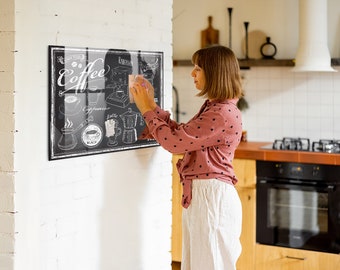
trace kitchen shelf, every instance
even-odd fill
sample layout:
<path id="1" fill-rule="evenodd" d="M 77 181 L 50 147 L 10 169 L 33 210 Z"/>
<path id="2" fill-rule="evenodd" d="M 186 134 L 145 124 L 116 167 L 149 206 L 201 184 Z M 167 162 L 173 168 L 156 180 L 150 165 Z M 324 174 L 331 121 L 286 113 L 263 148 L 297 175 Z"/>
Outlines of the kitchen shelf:
<path id="1" fill-rule="evenodd" d="M 243 69 L 248 69 L 251 67 L 293 67 L 294 65 L 294 59 L 239 59 L 240 68 Z M 173 60 L 173 66 L 192 66 L 191 60 Z M 332 58 L 331 61 L 331 65 L 334 66 L 340 66 L 340 58 Z"/>
<path id="2" fill-rule="evenodd" d="M 286 67 L 284 66 L 293 67 L 294 65 L 294 60 L 292 59 L 239 59 L 239 63 L 241 70 L 242 68 L 259 67 L 279 67 L 277 66 Z"/>

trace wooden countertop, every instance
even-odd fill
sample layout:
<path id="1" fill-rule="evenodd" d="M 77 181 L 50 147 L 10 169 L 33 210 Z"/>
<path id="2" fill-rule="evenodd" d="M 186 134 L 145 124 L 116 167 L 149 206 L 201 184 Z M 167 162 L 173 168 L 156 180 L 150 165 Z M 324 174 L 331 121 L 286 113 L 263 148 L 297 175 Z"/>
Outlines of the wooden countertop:
<path id="1" fill-rule="evenodd" d="M 340 165 L 340 154 L 336 154 L 315 152 L 294 151 L 290 151 L 266 149 L 262 149 L 261 147 L 271 145 L 273 142 L 241 142 L 237 149 L 235 153 L 235 158 L 244 159 L 264 160 L 273 161 L 293 162 L 308 163 L 319 164 Z"/>

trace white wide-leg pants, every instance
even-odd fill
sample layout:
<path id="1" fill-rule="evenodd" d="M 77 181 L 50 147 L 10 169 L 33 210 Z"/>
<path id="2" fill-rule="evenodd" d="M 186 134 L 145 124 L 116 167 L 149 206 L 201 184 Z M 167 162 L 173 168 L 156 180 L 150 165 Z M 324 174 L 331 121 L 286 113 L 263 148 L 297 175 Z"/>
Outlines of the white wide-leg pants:
<path id="1" fill-rule="evenodd" d="M 214 179 L 205 180 L 193 180 L 192 187 L 192 200 L 190 206 L 186 209 L 183 208 L 182 231 L 183 242 L 182 245 L 182 257 L 181 270 L 236 270 L 236 262 L 241 253 L 240 237 L 242 224 L 242 206 L 237 192 L 234 186 L 224 182 Z"/>

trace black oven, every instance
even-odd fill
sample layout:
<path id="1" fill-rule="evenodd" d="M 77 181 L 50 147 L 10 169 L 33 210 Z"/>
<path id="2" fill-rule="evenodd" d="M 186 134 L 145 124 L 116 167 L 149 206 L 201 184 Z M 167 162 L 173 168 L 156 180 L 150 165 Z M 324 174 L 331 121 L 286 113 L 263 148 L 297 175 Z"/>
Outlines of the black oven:
<path id="1" fill-rule="evenodd" d="M 334 253 L 340 253 L 340 166 L 282 162 L 262 161 L 256 161 L 256 168 L 257 177 L 256 192 L 256 241 L 263 244 Z"/>

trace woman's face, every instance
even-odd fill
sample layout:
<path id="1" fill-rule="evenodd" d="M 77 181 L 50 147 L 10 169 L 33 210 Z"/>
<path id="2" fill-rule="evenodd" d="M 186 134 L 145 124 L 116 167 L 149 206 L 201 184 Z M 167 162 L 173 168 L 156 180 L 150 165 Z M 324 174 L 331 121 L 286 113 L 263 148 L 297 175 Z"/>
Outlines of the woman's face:
<path id="1" fill-rule="evenodd" d="M 201 68 L 197 65 L 195 65 L 191 73 L 191 75 L 194 79 L 194 83 L 196 87 L 196 89 L 201 90 L 203 90 L 205 85 L 205 75 L 203 69 Z"/>

